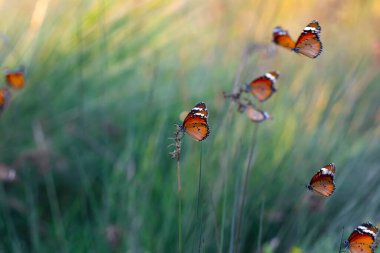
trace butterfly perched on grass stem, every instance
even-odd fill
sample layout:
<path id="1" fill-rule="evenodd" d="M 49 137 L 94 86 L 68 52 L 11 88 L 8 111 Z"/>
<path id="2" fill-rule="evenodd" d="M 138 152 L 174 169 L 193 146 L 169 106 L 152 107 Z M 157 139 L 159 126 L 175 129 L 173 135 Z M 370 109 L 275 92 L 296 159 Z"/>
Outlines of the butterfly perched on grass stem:
<path id="1" fill-rule="evenodd" d="M 376 241 L 379 230 L 378 228 L 369 222 L 367 222 L 360 225 L 356 228 L 354 230 L 350 235 L 348 239 L 345 242 L 345 248 L 348 249 L 350 253 L 373 253 L 374 249 L 377 245 Z"/>
<path id="2" fill-rule="evenodd" d="M 182 125 L 181 128 L 183 132 L 185 132 L 190 135 L 193 139 L 197 141 L 201 141 L 207 138 L 210 132 L 208 124 L 208 111 L 206 106 L 205 103 L 201 102 L 197 104 L 196 104 L 188 114 L 184 120 Z"/>
<path id="3" fill-rule="evenodd" d="M 276 71 L 272 71 L 265 74 L 264 75 L 257 78 L 252 81 L 247 85 L 246 86 L 244 91 L 249 92 L 254 96 L 261 102 L 263 102 L 270 98 L 276 90 L 275 84 L 280 74 Z"/>
<path id="4" fill-rule="evenodd" d="M 21 66 L 15 69 L 6 69 L 5 72 L 5 78 L 8 86 L 14 89 L 21 89 L 24 87 L 25 83 L 25 67 L 23 66 Z"/>
<path id="5" fill-rule="evenodd" d="M 316 58 L 321 54 L 323 47 L 321 42 L 320 37 L 321 28 L 318 21 L 314 20 L 306 26 L 301 34 L 298 38 L 296 42 L 292 40 L 287 31 L 278 26 L 273 29 L 273 42 L 276 44 L 289 49 L 297 53 L 299 53 L 311 58 Z"/>
<path id="6" fill-rule="evenodd" d="M 334 178 L 335 170 L 335 164 L 333 163 L 329 163 L 319 170 L 312 178 L 309 184 L 309 185 L 306 186 L 309 190 L 314 192 L 318 194 L 323 197 L 327 197 L 333 194 L 335 190 Z"/>

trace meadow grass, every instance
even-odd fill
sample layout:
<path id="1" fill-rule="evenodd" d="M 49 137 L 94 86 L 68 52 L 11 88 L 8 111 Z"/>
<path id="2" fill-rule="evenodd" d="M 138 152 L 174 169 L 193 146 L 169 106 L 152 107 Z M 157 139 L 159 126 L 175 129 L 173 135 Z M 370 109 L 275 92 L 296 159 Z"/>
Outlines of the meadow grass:
<path id="1" fill-rule="evenodd" d="M 306 1 L 188 1 L 153 0 L 149 1 L 37 1 L 1 2 L 0 9 L 4 21 L 0 26 L 2 40 L 0 57 L 3 67 L 14 67 L 25 63 L 27 70 L 27 84 L 23 90 L 13 92 L 11 104 L 0 115 L 0 162 L 17 170 L 16 182 L 2 182 L 0 189 L 0 252 L 176 252 L 178 248 L 178 219 L 182 220 L 182 252 L 190 252 L 200 235 L 196 209 L 198 200 L 202 225 L 202 252 L 229 252 L 237 232 L 234 222 L 241 218 L 238 252 L 302 252 L 315 253 L 338 252 L 342 226 L 346 227 L 343 238 L 356 226 L 364 221 L 379 222 L 380 196 L 379 179 L 380 149 L 379 56 L 374 51 L 380 14 L 380 5 L 375 1 Z M 245 168 L 252 145 L 253 124 L 222 96 L 223 91 L 230 92 L 236 84 L 241 85 L 271 70 L 279 70 L 278 90 L 272 99 L 259 105 L 274 117 L 260 125 L 255 146 L 255 160 L 252 168 Z M 176 122 L 180 124 L 179 114 L 201 101 L 208 105 L 211 134 L 202 144 L 202 186 L 197 200 L 200 153 L 200 144 L 185 136 L 182 141 L 181 160 L 181 218 L 178 214 L 177 163 L 169 155 Z M 272 28 L 281 24 L 295 39 L 310 20 L 319 19 L 324 52 L 314 61 L 270 44 Z M 336 191 L 333 196 L 323 200 L 316 198 L 303 187 L 316 171 L 329 161 L 337 164 Z M 238 205 L 246 169 L 252 169 L 247 179 L 245 200 L 239 216 Z M 244 58 L 246 47 L 254 49 Z"/>

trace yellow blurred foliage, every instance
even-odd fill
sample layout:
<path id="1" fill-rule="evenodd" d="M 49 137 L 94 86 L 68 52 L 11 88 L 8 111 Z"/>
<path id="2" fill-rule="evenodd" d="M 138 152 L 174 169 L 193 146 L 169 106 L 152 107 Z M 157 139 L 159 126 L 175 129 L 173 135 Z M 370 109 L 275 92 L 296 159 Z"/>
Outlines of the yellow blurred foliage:
<path id="1" fill-rule="evenodd" d="M 302 249 L 296 246 L 293 246 L 291 249 L 290 253 L 303 253 Z"/>

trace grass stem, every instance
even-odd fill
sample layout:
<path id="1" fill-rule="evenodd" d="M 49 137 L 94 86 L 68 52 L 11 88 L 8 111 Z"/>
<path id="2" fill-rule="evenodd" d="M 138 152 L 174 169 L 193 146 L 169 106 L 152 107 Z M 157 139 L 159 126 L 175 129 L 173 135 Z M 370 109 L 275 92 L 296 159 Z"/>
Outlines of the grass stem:
<path id="1" fill-rule="evenodd" d="M 181 193 L 182 192 L 178 191 L 178 252 L 181 253 L 182 253 L 182 200 Z"/>
<path id="2" fill-rule="evenodd" d="M 246 195 L 247 190 L 248 180 L 252 165 L 253 159 L 255 157 L 256 149 L 256 144 L 258 128 L 258 124 L 255 124 L 254 127 L 253 138 L 251 148 L 248 155 L 249 155 L 247 165 L 245 172 L 244 181 L 242 191 L 241 199 L 239 207 L 239 214 L 237 224 L 236 236 L 236 240 L 234 252 L 237 252 L 239 248 L 240 237 L 241 225 L 242 222 L 244 217 L 244 210 Z"/>
<path id="3" fill-rule="evenodd" d="M 344 225 L 342 228 L 341 241 L 340 239 L 339 249 L 339 253 L 341 253 L 342 248 L 342 244 L 344 231 Z"/>
<path id="4" fill-rule="evenodd" d="M 202 224 L 202 218 L 200 212 L 200 207 L 201 191 L 201 187 L 202 169 L 202 144 L 201 142 L 200 149 L 200 153 L 199 172 L 199 178 L 198 187 L 197 206 L 196 213 L 197 219 L 199 226 L 199 237 L 198 252 L 201 252 L 202 240 L 202 231 L 203 233 Z"/>
<path id="5" fill-rule="evenodd" d="M 258 237 L 257 252 L 262 252 L 261 248 L 262 236 L 263 219 L 264 209 L 265 202 L 264 199 L 261 205 L 260 213 L 259 230 Z"/>

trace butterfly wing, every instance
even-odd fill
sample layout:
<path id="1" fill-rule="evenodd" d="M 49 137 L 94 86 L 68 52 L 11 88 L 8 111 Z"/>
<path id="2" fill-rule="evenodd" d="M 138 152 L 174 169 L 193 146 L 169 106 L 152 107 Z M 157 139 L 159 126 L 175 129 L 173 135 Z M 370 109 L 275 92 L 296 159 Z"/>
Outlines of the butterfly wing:
<path id="1" fill-rule="evenodd" d="M 291 38 L 286 30 L 282 29 L 282 27 L 278 26 L 274 28 L 272 33 L 273 37 L 273 42 L 276 44 L 289 49 L 293 49 L 295 47 L 295 43 Z"/>
<path id="2" fill-rule="evenodd" d="M 360 225 L 361 226 L 370 231 L 374 233 L 374 234 L 376 238 L 379 231 L 379 228 L 378 228 L 374 225 L 369 222 L 367 222 Z"/>
<path id="3" fill-rule="evenodd" d="M 334 163 L 330 163 L 326 165 L 325 164 L 324 168 L 333 173 L 335 173 L 335 164 Z"/>
<path id="4" fill-rule="evenodd" d="M 9 102 L 11 94 L 10 93 L 8 89 L 6 88 L 1 88 L 0 91 L 0 112 L 6 107 Z"/>
<path id="5" fill-rule="evenodd" d="M 306 26 L 301 34 L 298 39 L 293 50 L 297 53 L 300 53 L 306 56 L 311 58 L 315 58 L 319 56 L 321 53 L 323 48 L 322 43 L 320 40 L 320 34 L 321 28 L 318 22 L 314 20 Z"/>
<path id="6" fill-rule="evenodd" d="M 275 85 L 276 81 L 279 76 L 278 72 L 272 71 L 274 72 L 269 72 L 262 76 L 258 78 L 253 80 L 249 85 L 247 85 L 246 91 L 251 93 L 261 102 L 263 102 L 270 98 L 276 90 Z"/>
<path id="7" fill-rule="evenodd" d="M 194 139 L 197 141 L 201 141 L 205 139 L 206 139 L 209 134 L 209 128 L 207 120 L 208 118 L 208 113 L 206 105 L 202 102 L 201 102 L 196 105 L 193 108 L 190 112 L 186 117 L 183 123 L 182 128 L 187 133 Z"/>
<path id="8" fill-rule="evenodd" d="M 9 87 L 16 89 L 21 89 L 24 87 L 25 83 L 25 74 L 24 67 L 22 66 L 18 68 L 13 70 L 6 70 L 5 73 L 5 78 Z"/>
<path id="9" fill-rule="evenodd" d="M 256 107 L 251 106 L 247 106 L 246 111 L 246 113 L 249 119 L 254 122 L 257 123 L 263 122 L 264 121 L 270 118 L 270 116 L 268 113 L 255 108 Z"/>
<path id="10" fill-rule="evenodd" d="M 374 253 L 374 249 L 369 245 L 365 244 L 353 243 L 355 244 L 350 245 L 349 250 L 350 253 Z"/>
<path id="11" fill-rule="evenodd" d="M 350 235 L 346 243 L 348 249 L 349 249 L 350 253 L 374 253 L 372 245 L 374 244 L 375 240 L 374 236 L 370 232 L 363 230 L 363 226 L 358 226 Z"/>
<path id="12" fill-rule="evenodd" d="M 327 197 L 331 195 L 332 195 L 335 190 L 335 185 L 333 181 L 333 177 L 332 176 L 324 175 L 318 175 L 314 176 L 309 185 L 310 190 L 311 189 L 315 192 L 323 197 Z"/>

